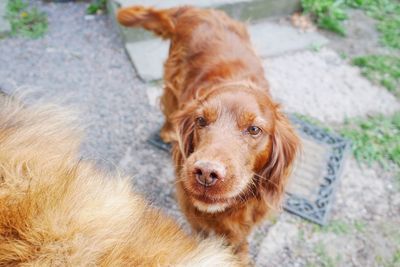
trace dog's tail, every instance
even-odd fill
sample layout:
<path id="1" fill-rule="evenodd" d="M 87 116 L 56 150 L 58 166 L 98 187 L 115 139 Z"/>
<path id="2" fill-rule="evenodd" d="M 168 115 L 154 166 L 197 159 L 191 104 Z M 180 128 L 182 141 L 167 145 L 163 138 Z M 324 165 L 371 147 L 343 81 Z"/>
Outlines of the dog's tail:
<path id="1" fill-rule="evenodd" d="M 176 22 L 181 13 L 189 7 L 184 7 L 165 9 L 155 9 L 150 7 L 136 6 L 132 7 L 122 8 L 118 10 L 117 19 L 119 23 L 127 27 L 141 27 L 153 32 L 157 35 L 161 36 L 164 39 L 169 39 L 174 35 L 175 31 Z"/>

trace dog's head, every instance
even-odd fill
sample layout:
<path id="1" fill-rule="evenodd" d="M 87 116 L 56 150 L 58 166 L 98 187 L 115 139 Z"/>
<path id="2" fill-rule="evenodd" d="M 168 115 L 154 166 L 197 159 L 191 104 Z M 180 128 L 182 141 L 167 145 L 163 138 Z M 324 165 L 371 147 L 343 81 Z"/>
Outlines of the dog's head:
<path id="1" fill-rule="evenodd" d="M 288 120 L 281 112 L 278 105 L 274 103 L 266 92 L 246 86 L 229 86 L 213 89 L 184 106 L 175 116 L 175 122 L 178 138 L 179 152 L 184 160 L 179 177 L 193 204 L 200 210 L 207 212 L 216 212 L 221 211 L 250 195 L 260 195 L 266 198 L 271 205 L 277 204 L 283 193 L 286 180 L 295 156 L 299 141 Z"/>

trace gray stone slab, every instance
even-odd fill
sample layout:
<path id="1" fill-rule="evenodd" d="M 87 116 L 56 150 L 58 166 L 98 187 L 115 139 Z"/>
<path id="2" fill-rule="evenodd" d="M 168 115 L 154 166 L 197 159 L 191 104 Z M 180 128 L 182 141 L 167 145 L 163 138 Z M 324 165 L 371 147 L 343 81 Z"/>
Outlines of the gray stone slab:
<path id="1" fill-rule="evenodd" d="M 139 0 L 112 0 L 110 5 L 112 10 L 111 14 L 115 14 L 118 7 L 123 7 L 135 5 L 140 5 L 153 6 L 159 8 L 167 8 L 182 5 L 192 5 L 205 8 L 214 8 L 223 10 L 235 19 L 246 21 L 258 21 L 262 19 L 278 16 L 288 15 L 300 9 L 300 0 L 278 0 L 280 1 L 272 0 L 200 0 L 196 1 L 180 0 L 170 0 L 168 1 L 152 0 L 144 2 Z M 148 32 L 138 29 L 126 29 L 126 28 L 122 30 L 127 42 L 139 41 L 141 40 L 154 38 L 154 36 Z"/>
<path id="2" fill-rule="evenodd" d="M 298 50 L 310 48 L 313 44 L 323 45 L 327 44 L 328 40 L 316 32 L 301 32 L 292 27 L 269 22 L 263 22 L 249 26 L 249 30 L 256 52 L 262 57 L 266 57 L 278 55 Z M 131 43 L 127 43 L 126 48 L 140 76 L 145 80 L 156 80 L 162 78 L 163 63 L 167 57 L 169 42 L 158 39 L 152 39 Z"/>
<path id="3" fill-rule="evenodd" d="M 1 0 L 0 3 L 0 34 L 3 34 L 11 31 L 11 26 L 7 19 L 6 21 L 5 14 L 6 16 L 7 5 L 8 1 L 6 0 Z"/>
<path id="4" fill-rule="evenodd" d="M 330 41 L 317 32 L 303 32 L 293 27 L 285 25 L 281 25 L 274 23 L 265 22 L 252 25 L 249 28 L 250 35 L 254 46 L 259 55 L 263 57 L 275 56 L 289 52 L 294 51 L 311 48 L 311 46 L 316 45 L 321 46 L 325 45 Z"/>
<path id="5" fill-rule="evenodd" d="M 160 39 L 154 39 L 150 40 L 145 40 L 140 42 L 130 43 L 125 44 L 128 54 L 136 69 L 140 77 L 144 80 L 148 81 L 161 79 L 163 74 L 163 63 L 166 59 L 168 54 L 169 41 L 163 41 Z"/>

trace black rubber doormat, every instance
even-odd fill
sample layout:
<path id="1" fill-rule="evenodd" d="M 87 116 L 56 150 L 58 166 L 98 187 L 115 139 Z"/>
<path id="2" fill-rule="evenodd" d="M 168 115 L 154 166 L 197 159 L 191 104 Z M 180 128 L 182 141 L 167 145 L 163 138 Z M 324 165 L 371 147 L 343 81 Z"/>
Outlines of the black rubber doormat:
<path id="1" fill-rule="evenodd" d="M 349 142 L 337 134 L 329 132 L 321 127 L 311 124 L 301 119 L 294 115 L 290 115 L 289 118 L 295 126 L 302 140 L 302 152 L 295 163 L 294 169 L 289 181 L 284 202 L 284 209 L 289 212 L 320 225 L 326 225 L 334 197 L 336 187 L 350 146 Z M 170 145 L 163 143 L 157 133 L 150 137 L 149 142 L 158 148 L 168 152 L 171 150 Z"/>

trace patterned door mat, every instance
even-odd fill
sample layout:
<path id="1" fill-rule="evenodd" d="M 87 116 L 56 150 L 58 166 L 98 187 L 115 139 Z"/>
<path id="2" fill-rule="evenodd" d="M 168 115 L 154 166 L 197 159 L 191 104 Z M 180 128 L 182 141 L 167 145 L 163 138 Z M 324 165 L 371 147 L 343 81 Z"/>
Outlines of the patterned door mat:
<path id="1" fill-rule="evenodd" d="M 302 151 L 297 160 L 286 191 L 286 196 L 284 202 L 284 209 L 289 212 L 308 220 L 321 225 L 326 225 L 330 210 L 334 197 L 335 189 L 349 149 L 350 143 L 342 137 L 336 134 L 323 129 L 317 126 L 300 119 L 294 115 L 290 115 L 289 117 L 300 135 L 302 142 Z M 171 148 L 169 144 L 164 144 L 157 133 L 149 138 L 149 143 L 165 151 L 170 152 Z"/>
<path id="2" fill-rule="evenodd" d="M 322 128 L 304 121 L 291 114 L 290 118 L 299 133 L 302 140 L 302 152 L 297 160 L 286 191 L 286 197 L 284 203 L 284 209 L 301 217 L 321 225 L 325 225 L 328 219 L 331 206 L 334 200 L 334 195 L 350 146 L 350 142 L 337 134 L 328 131 Z"/>

